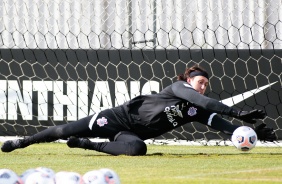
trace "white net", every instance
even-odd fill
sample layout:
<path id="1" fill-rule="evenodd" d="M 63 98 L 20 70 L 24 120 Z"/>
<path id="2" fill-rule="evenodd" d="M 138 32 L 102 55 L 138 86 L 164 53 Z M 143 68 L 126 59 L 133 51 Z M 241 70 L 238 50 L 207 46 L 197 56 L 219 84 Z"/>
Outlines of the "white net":
<path id="1" fill-rule="evenodd" d="M 213 1 L 173 0 L 162 1 L 148 0 L 122 0 L 118 1 L 110 0 L 80 0 L 82 1 L 68 0 L 64 1 L 58 0 L 0 0 L 1 33 L 0 48 L 52 49 L 129 49 L 134 48 L 138 49 L 142 48 L 173 49 L 282 49 L 282 38 L 281 33 L 282 27 L 281 16 L 282 8 L 281 1 L 277 0 L 255 1 L 238 1 L 232 0 L 227 2 L 218 0 Z"/>

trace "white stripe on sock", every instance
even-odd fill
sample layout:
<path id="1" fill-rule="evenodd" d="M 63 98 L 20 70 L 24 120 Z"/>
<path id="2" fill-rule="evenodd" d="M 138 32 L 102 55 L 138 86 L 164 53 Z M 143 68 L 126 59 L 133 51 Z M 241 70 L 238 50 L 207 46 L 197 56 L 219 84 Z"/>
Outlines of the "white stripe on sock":
<path id="1" fill-rule="evenodd" d="M 213 117 L 218 113 L 212 113 L 209 118 L 208 121 L 208 125 L 211 126 L 211 124 Z"/>

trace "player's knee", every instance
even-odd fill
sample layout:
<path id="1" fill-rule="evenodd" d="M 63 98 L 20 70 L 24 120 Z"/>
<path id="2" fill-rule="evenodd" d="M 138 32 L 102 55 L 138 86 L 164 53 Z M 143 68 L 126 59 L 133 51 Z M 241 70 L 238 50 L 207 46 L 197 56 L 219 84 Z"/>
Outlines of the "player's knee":
<path id="1" fill-rule="evenodd" d="M 134 140 L 136 141 L 132 141 L 130 144 L 130 150 L 128 154 L 128 155 L 133 156 L 140 156 L 145 155 L 147 151 L 147 147 L 146 145 L 143 141 L 139 140 Z"/>

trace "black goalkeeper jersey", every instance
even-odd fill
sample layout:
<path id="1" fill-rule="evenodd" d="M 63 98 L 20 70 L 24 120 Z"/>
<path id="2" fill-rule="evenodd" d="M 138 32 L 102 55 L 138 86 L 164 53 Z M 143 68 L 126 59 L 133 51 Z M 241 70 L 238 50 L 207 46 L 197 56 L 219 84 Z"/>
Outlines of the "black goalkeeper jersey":
<path id="1" fill-rule="evenodd" d="M 184 124 L 195 121 L 208 125 L 210 117 L 216 113 L 228 115 L 231 111 L 233 109 L 214 99 L 212 99 L 201 94 L 196 91 L 185 81 L 178 81 L 167 87 L 157 94 L 138 96 L 119 107 L 113 108 L 113 111 L 118 118 L 120 123 L 127 127 L 133 132 L 137 134 L 140 138 L 145 139 L 156 137 Z M 117 113 L 117 108 L 122 108 L 123 113 Z M 121 117 L 124 112 L 128 120 L 124 122 L 124 117 Z"/>

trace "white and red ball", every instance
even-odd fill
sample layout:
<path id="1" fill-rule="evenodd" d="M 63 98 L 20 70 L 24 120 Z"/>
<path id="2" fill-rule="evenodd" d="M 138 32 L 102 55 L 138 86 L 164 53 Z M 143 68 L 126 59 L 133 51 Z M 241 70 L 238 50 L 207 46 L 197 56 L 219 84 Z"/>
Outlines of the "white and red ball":
<path id="1" fill-rule="evenodd" d="M 13 171 L 9 169 L 0 169 L 0 183 L 3 184 L 1 183 L 6 184 L 23 184 L 23 183 L 20 177 Z"/>
<path id="2" fill-rule="evenodd" d="M 73 172 L 64 171 L 60 171 L 55 174 L 55 180 L 56 184 L 84 184 L 82 177 L 79 173 Z"/>
<path id="3" fill-rule="evenodd" d="M 231 140 L 233 144 L 238 150 L 245 151 L 249 151 L 254 148 L 257 142 L 257 135 L 255 131 L 251 128 L 247 126 L 241 126 L 237 128 L 233 133 Z"/>
<path id="4" fill-rule="evenodd" d="M 55 175 L 55 171 L 53 169 L 46 167 L 37 167 L 36 169 L 35 167 L 36 171 L 40 171 L 41 172 L 49 175 L 54 177 Z"/>
<path id="5" fill-rule="evenodd" d="M 104 175 L 104 177 L 106 181 L 106 183 L 111 184 L 120 184 L 120 179 L 118 175 L 114 170 L 107 168 L 103 168 L 99 170 L 102 171 Z"/>
<path id="6" fill-rule="evenodd" d="M 55 184 L 55 181 L 54 176 L 47 173 L 38 171 L 39 172 L 34 172 L 30 174 L 26 177 L 25 184 Z"/>
<path id="7" fill-rule="evenodd" d="M 29 169 L 23 172 L 20 176 L 21 180 L 22 178 L 23 183 L 25 183 L 27 177 L 31 174 L 36 172 L 40 172 L 38 171 L 37 170 L 32 168 L 33 169 Z"/>
<path id="8" fill-rule="evenodd" d="M 83 180 L 85 184 L 107 184 L 105 179 L 104 174 L 102 171 L 98 170 L 93 170 L 86 172 L 83 176 Z"/>

